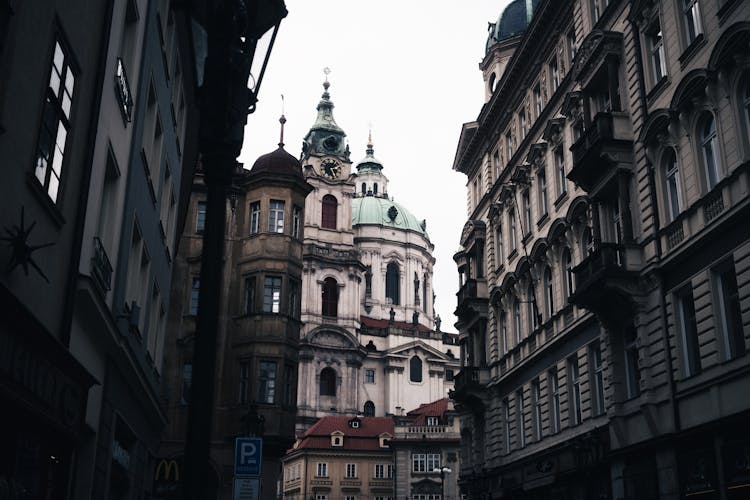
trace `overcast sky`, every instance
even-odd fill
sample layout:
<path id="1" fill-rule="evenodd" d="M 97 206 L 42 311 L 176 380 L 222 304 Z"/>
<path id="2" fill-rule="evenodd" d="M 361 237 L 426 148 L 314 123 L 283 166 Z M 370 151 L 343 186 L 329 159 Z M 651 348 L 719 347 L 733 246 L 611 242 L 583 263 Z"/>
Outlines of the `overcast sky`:
<path id="1" fill-rule="evenodd" d="M 335 120 L 347 135 L 354 164 L 364 158 L 368 132 L 371 126 L 375 155 L 384 165 L 383 173 L 389 178 L 388 193 L 420 219 L 427 219 L 427 230 L 435 249 L 434 287 L 436 295 L 436 311 L 442 317 L 442 331 L 454 331 L 458 275 L 452 256 L 459 246 L 460 232 L 466 220 L 466 176 L 451 169 L 462 124 L 476 119 L 483 102 L 483 80 L 478 65 L 484 54 L 488 22 L 494 22 L 509 0 L 378 0 L 286 0 L 288 15 L 281 25 L 261 88 L 256 112 L 249 116 L 241 159 L 248 169 L 257 157 L 275 149 L 279 139 L 280 94 L 284 94 L 285 148 L 295 156 L 300 156 L 302 140 L 316 118 L 316 107 L 323 90 L 324 67 L 330 68 L 329 82 Z"/>

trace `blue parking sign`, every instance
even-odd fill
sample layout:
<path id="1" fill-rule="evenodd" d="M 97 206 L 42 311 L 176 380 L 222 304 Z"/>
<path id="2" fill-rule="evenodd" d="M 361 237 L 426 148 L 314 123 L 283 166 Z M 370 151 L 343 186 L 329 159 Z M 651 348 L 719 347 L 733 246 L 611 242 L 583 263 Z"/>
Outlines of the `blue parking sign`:
<path id="1" fill-rule="evenodd" d="M 236 438 L 235 445 L 235 468 L 234 472 L 235 476 L 260 476 L 261 472 L 262 454 L 262 438 L 252 437 L 242 437 Z"/>

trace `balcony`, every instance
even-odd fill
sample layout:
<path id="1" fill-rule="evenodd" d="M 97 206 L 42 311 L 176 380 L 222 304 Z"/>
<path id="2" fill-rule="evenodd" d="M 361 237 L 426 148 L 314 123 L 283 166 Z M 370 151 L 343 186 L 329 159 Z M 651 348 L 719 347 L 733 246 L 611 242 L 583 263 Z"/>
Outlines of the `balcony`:
<path id="1" fill-rule="evenodd" d="M 592 193 L 596 187 L 605 184 L 607 179 L 612 178 L 619 168 L 628 168 L 632 161 L 633 136 L 631 120 L 627 113 L 617 112 L 600 112 L 594 118 L 593 122 L 581 137 L 570 147 L 573 158 L 573 166 L 568 175 L 569 179 L 577 184 L 587 192 Z"/>
<path id="2" fill-rule="evenodd" d="M 457 429 L 450 425 L 408 425 L 404 426 L 397 426 L 394 430 L 395 435 L 394 439 L 399 440 L 422 440 L 427 439 L 431 440 L 438 439 L 444 440 L 449 439 L 460 439 L 460 434 Z"/>
<path id="3" fill-rule="evenodd" d="M 93 254 L 91 260 L 91 274 L 100 290 L 105 294 L 111 289 L 111 279 L 113 270 L 107 254 L 101 241 L 98 237 L 95 237 L 93 242 L 94 244 Z"/>
<path id="4" fill-rule="evenodd" d="M 474 319 L 487 316 L 488 294 L 487 282 L 483 279 L 468 279 L 463 285 L 457 293 L 458 303 L 456 314 L 458 316 L 459 322 L 467 324 L 473 323 Z"/>
<path id="5" fill-rule="evenodd" d="M 600 243 L 598 247 L 593 251 L 578 265 L 573 270 L 575 277 L 575 291 L 569 299 L 572 303 L 590 310 L 596 314 L 601 315 L 614 319 L 629 315 L 633 312 L 634 298 L 639 293 L 638 280 L 638 273 L 641 261 L 639 248 L 612 243 Z"/>

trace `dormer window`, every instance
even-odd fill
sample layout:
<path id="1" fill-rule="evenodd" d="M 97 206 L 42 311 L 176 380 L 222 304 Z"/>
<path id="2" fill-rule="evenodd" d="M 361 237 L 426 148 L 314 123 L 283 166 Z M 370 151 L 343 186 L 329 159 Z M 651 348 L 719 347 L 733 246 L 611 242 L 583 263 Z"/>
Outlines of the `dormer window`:
<path id="1" fill-rule="evenodd" d="M 389 433 L 384 433 L 379 436 L 379 443 L 381 448 L 388 448 L 390 440 L 392 437 Z"/>
<path id="2" fill-rule="evenodd" d="M 353 418 L 355 419 L 351 419 L 348 423 L 350 428 L 352 428 L 356 429 L 361 427 L 361 420 L 357 419 L 359 418 Z"/>
<path id="3" fill-rule="evenodd" d="M 336 431 L 331 434 L 331 446 L 334 447 L 341 447 L 343 446 L 344 436 L 343 432 L 339 431 Z"/>
<path id="4" fill-rule="evenodd" d="M 427 420 L 427 426 L 435 426 L 439 425 L 439 418 L 435 416 L 428 416 L 426 420 Z"/>

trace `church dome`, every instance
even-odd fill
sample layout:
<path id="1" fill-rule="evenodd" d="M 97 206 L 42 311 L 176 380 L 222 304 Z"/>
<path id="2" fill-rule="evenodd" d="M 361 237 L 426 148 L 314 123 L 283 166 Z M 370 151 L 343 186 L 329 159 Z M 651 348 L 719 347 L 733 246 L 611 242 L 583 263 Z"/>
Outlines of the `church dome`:
<path id="1" fill-rule="evenodd" d="M 379 172 L 383 169 L 383 164 L 378 160 L 374 156 L 374 147 L 373 147 L 371 135 L 369 135 L 368 142 L 366 152 L 366 157 L 357 163 L 356 167 L 359 173 L 362 173 L 370 171 Z"/>
<path id="2" fill-rule="evenodd" d="M 401 205 L 387 198 L 382 198 L 371 196 L 366 196 L 352 199 L 352 225 L 379 225 L 385 227 L 414 231 L 419 233 L 429 240 L 429 237 L 426 231 L 426 221 L 420 221 L 409 211 Z"/>
<path id="3" fill-rule="evenodd" d="M 271 174 L 287 176 L 300 179 L 304 179 L 302 172 L 302 167 L 299 161 L 293 156 L 287 152 L 281 146 L 273 152 L 261 156 L 256 160 L 250 171 L 251 176 L 263 174 Z"/>
<path id="4" fill-rule="evenodd" d="M 489 34 L 486 46 L 487 53 L 494 44 L 521 34 L 525 31 L 529 24 L 539 0 L 514 0 L 502 11 L 496 23 L 490 24 Z"/>

